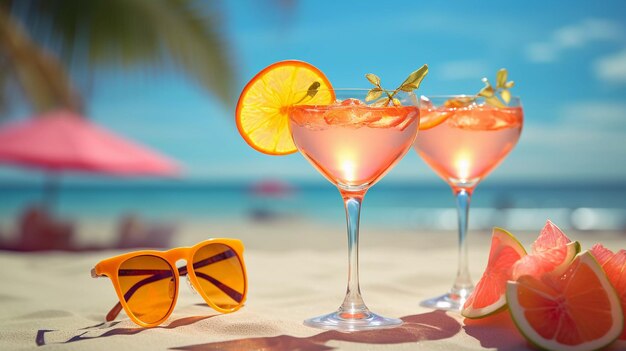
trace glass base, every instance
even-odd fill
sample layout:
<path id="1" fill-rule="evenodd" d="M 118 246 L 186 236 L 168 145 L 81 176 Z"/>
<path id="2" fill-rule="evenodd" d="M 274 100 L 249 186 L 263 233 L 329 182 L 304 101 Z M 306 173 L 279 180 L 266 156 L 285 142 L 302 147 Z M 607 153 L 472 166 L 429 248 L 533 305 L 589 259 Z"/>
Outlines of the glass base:
<path id="1" fill-rule="evenodd" d="M 305 320 L 304 325 L 315 328 L 335 330 L 342 332 L 350 332 L 354 331 L 378 329 L 389 328 L 393 328 L 399 326 L 404 322 L 400 319 L 383 317 L 368 311 L 356 313 L 345 312 L 340 310 L 332 313 Z"/>
<path id="2" fill-rule="evenodd" d="M 460 312 L 462 309 L 465 302 L 471 293 L 472 289 L 463 289 L 458 293 L 450 292 L 446 294 L 429 299 L 420 302 L 420 306 L 429 308 L 442 310 L 455 311 Z"/>

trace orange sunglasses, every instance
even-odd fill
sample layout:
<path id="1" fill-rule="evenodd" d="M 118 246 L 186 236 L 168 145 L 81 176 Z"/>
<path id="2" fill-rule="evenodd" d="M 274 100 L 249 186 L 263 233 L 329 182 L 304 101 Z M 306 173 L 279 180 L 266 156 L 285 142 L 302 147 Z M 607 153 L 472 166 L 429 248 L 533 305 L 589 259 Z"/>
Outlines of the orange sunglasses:
<path id="1" fill-rule="evenodd" d="M 147 327 L 157 326 L 168 318 L 175 307 L 179 288 L 179 276 L 187 275 L 193 287 L 214 310 L 223 313 L 229 313 L 238 310 L 244 303 L 247 292 L 247 276 L 242 254 L 244 248 L 242 242 L 236 239 L 219 238 L 206 240 L 191 247 L 176 248 L 166 251 L 147 250 L 128 253 L 106 259 L 98 263 L 90 272 L 93 278 L 108 276 L 111 280 L 120 301 L 106 315 L 106 321 L 114 320 L 122 308 L 131 319 L 140 326 Z M 182 259 L 186 260 L 186 266 L 176 268 L 176 262 Z"/>

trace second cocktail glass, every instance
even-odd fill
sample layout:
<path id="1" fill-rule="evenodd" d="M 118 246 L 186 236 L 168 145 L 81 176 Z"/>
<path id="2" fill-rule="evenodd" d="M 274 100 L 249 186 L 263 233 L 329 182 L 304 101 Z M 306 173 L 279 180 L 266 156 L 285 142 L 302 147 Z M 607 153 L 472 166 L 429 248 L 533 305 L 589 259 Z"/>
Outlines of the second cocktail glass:
<path id="1" fill-rule="evenodd" d="M 464 95 L 456 96 L 431 96 L 420 98 L 420 113 L 423 124 L 420 131 L 420 138 L 416 141 L 415 149 L 428 165 L 444 180 L 450 185 L 457 199 L 459 240 L 458 270 L 453 286 L 448 293 L 422 302 L 422 306 L 433 308 L 459 311 L 474 287 L 469 274 L 466 236 L 467 234 L 470 199 L 475 187 L 483 179 L 505 158 L 518 141 L 523 123 L 523 112 L 519 98 L 513 97 L 507 106 L 494 107 L 486 103 L 484 98 Z"/>
<path id="2" fill-rule="evenodd" d="M 396 96 L 402 106 L 374 106 L 363 103 L 369 90 L 348 89 L 344 90 L 336 89 L 334 94 L 338 100 L 335 104 L 318 106 L 299 105 L 291 107 L 289 114 L 289 125 L 294 142 L 301 153 L 324 177 L 337 187 L 343 199 L 347 220 L 349 265 L 347 291 L 343 302 L 336 312 L 305 320 L 305 325 L 320 328 L 347 331 L 394 327 L 403 323 L 400 319 L 382 317 L 370 311 L 362 300 L 359 283 L 358 256 L 359 223 L 361 204 L 368 189 L 385 175 L 410 149 L 414 141 L 418 130 L 419 118 L 416 96 L 412 93 L 399 92 Z"/>

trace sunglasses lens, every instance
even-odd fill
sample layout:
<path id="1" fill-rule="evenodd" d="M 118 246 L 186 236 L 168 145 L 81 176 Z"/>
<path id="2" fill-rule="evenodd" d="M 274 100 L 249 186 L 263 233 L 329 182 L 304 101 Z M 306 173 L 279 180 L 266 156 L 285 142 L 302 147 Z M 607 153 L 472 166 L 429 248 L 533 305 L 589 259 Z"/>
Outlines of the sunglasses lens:
<path id="1" fill-rule="evenodd" d="M 135 317 L 144 322 L 149 324 L 158 322 L 168 314 L 173 305 L 176 294 L 176 284 L 174 272 L 168 262 L 158 256 L 144 255 L 131 258 L 122 263 L 118 272 L 120 286 L 126 302 L 131 311 Z"/>
<path id="2" fill-rule="evenodd" d="M 194 271 L 203 293 L 210 300 L 219 307 L 225 309 L 231 309 L 238 306 L 242 303 L 246 285 L 242 264 L 234 250 L 228 246 L 223 244 L 209 244 L 196 251 L 193 260 Z"/>

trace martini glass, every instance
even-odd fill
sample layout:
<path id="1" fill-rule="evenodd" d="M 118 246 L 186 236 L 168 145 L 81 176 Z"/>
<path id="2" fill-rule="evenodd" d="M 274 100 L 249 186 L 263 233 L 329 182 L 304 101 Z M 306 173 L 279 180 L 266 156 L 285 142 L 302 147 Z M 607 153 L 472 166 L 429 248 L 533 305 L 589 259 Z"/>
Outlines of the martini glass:
<path id="1" fill-rule="evenodd" d="M 430 96 L 420 98 L 420 115 L 423 121 L 434 121 L 430 128 L 423 128 L 420 132 L 420 137 L 415 144 L 415 149 L 428 165 L 444 180 L 450 185 L 457 201 L 459 242 L 458 267 L 455 281 L 449 293 L 420 302 L 422 306 L 439 309 L 460 311 L 465 301 L 473 289 L 473 284 L 468 271 L 467 234 L 469 209 L 471 196 L 477 184 L 499 165 L 516 144 L 520 136 L 523 123 L 523 112 L 520 99 L 514 96 L 506 107 L 494 107 L 485 103 L 484 98 L 478 98 L 472 103 L 466 102 L 473 97 L 463 95 L 456 96 Z M 467 101 L 456 105 L 451 101 Z"/>
<path id="2" fill-rule="evenodd" d="M 293 139 L 299 151 L 324 177 L 337 187 L 343 199 L 347 220 L 349 269 L 347 291 L 343 302 L 336 312 L 305 320 L 303 324 L 313 327 L 349 331 L 394 327 L 403 323 L 400 319 L 383 317 L 371 312 L 364 303 L 359 286 L 358 257 L 359 222 L 362 201 L 368 189 L 384 176 L 410 149 L 414 142 L 418 130 L 419 116 L 416 96 L 412 93 L 399 92 L 395 97 L 400 100 L 401 106 L 377 106 L 364 103 L 368 90 L 347 89 L 333 91 L 338 100 L 335 104 L 318 106 L 304 105 L 293 106 L 289 112 L 289 125 Z"/>

